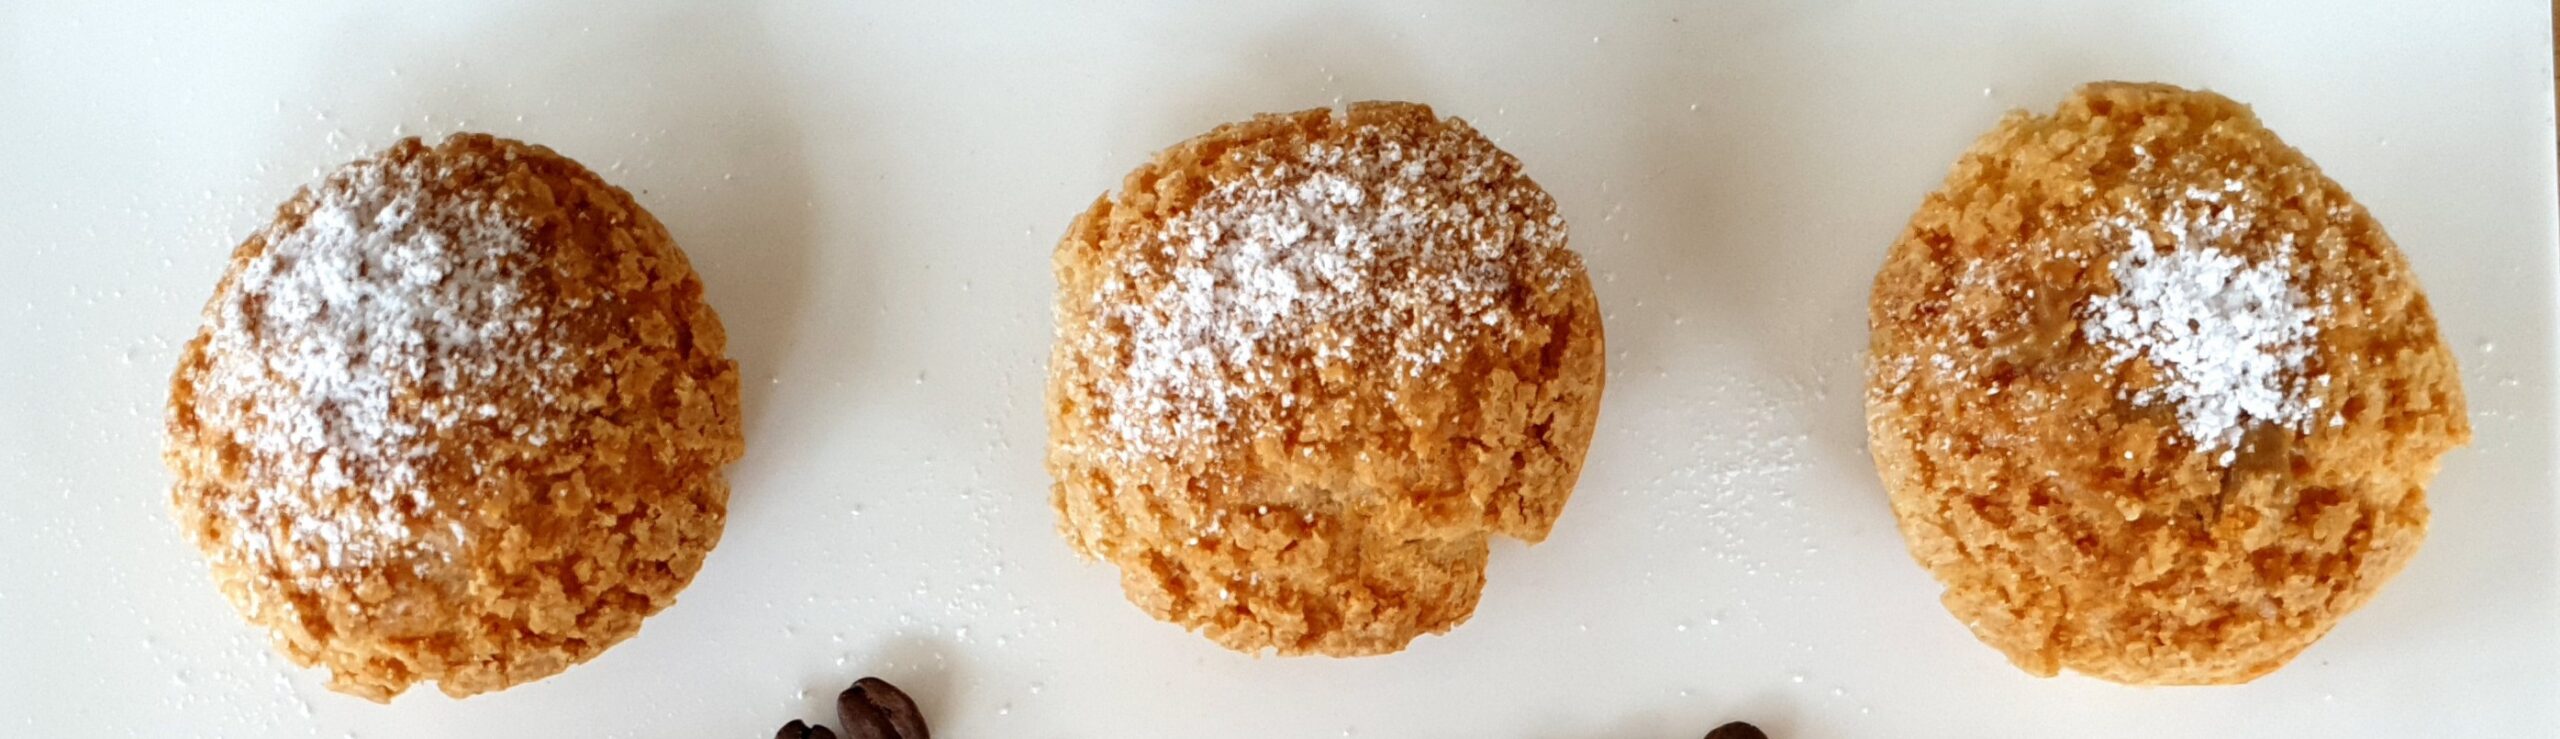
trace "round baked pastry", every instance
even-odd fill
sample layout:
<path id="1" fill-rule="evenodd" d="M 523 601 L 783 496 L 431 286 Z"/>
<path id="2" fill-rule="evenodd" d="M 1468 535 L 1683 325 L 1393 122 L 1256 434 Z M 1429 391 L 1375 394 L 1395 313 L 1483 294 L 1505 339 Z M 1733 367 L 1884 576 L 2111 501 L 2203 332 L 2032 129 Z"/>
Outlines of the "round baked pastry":
<path id="1" fill-rule="evenodd" d="M 1348 656 L 1396 652 L 1418 635 L 1447 631 L 1470 615 L 1481 591 L 1490 535 L 1543 540 L 1569 496 L 1593 431 L 1604 377 L 1601 317 L 1585 271 L 1549 196 L 1521 172 L 1519 163 L 1464 123 L 1409 103 L 1364 103 L 1229 124 L 1163 151 L 1075 220 L 1054 254 L 1059 293 L 1049 389 L 1050 466 L 1063 534 L 1078 552 L 1118 565 L 1127 597 L 1146 611 L 1239 651 Z"/>
<path id="2" fill-rule="evenodd" d="M 2240 683 L 2278 668 L 2372 596 L 2418 549 L 2428 517 L 2422 489 L 2443 455 L 2470 436 L 2455 366 L 2406 260 L 2364 208 L 2238 104 L 2219 95 L 2151 84 L 2098 83 L 2082 87 L 2048 117 L 2013 113 L 1967 151 L 1891 250 L 1873 288 L 1868 405 L 1872 452 L 1911 553 L 1945 585 L 1945 607 L 2025 671 L 2050 676 L 2061 668 L 2128 684 Z"/>
<path id="3" fill-rule="evenodd" d="M 174 373 L 166 461 L 175 473 L 174 508 L 230 601 L 297 663 L 329 667 L 332 689 L 384 701 L 422 679 L 460 697 L 550 676 L 634 634 L 643 618 L 670 605 L 721 535 L 728 490 L 719 472 L 742 453 L 737 371 L 695 273 L 662 226 L 620 189 L 546 148 L 469 133 L 430 147 L 412 138 L 341 168 L 284 203 L 273 222 L 238 247 Z"/>

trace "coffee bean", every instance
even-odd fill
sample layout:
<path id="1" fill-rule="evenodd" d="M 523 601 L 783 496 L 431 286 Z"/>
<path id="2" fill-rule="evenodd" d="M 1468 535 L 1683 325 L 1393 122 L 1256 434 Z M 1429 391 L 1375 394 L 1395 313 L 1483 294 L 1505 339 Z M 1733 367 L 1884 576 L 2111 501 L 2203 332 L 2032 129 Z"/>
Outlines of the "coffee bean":
<path id="1" fill-rule="evenodd" d="M 1749 723 L 1740 721 L 1734 721 L 1715 728 L 1706 734 L 1705 739 L 1767 739 L 1767 735 L 1755 726 Z"/>
<path id="2" fill-rule="evenodd" d="M 845 729 L 848 739 L 899 739 L 894 726 L 890 724 L 880 710 L 861 696 L 855 688 L 849 688 L 838 695 L 838 714 L 840 723 Z"/>
<path id="3" fill-rule="evenodd" d="M 849 739 L 929 739 L 930 735 L 920 712 L 911 698 L 893 685 L 876 677 L 865 677 L 838 695 L 839 717 Z"/>
<path id="4" fill-rule="evenodd" d="M 835 732 L 823 725 L 810 725 L 798 720 L 794 720 L 781 728 L 776 735 L 776 739 L 837 739 Z"/>

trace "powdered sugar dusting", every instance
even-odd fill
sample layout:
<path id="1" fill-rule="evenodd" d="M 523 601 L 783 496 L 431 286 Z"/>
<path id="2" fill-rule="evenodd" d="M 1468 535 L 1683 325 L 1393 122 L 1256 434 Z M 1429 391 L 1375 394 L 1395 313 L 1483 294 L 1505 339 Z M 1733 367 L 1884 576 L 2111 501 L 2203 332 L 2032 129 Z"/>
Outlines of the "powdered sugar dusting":
<path id="1" fill-rule="evenodd" d="M 2088 339 L 2108 352 L 2111 366 L 2141 358 L 2163 374 L 2163 382 L 2135 393 L 2135 403 L 2172 405 L 2181 429 L 2204 451 L 2220 451 L 2219 461 L 2228 464 L 2252 420 L 2307 431 L 2320 405 L 2318 397 L 2307 397 L 2303 366 L 2313 350 L 2319 312 L 2293 282 L 2289 235 L 2268 256 L 2252 260 L 2221 246 L 2251 226 L 2247 209 L 2222 203 L 2223 192 L 2191 188 L 2187 196 L 2146 217 L 2139 208 L 2102 225 L 2126 249 L 2108 264 L 2120 290 L 2094 298 L 2086 306 L 2082 328 Z M 2166 244 L 2155 240 L 2155 233 L 2167 235 Z"/>
<path id="2" fill-rule="evenodd" d="M 1102 320 L 1120 325 L 1127 336 L 1125 375 L 1103 381 L 1117 454 L 1152 456 L 1240 423 L 1238 404 L 1251 395 L 1292 387 L 1295 372 L 1345 366 L 1417 377 L 1515 320 L 1511 306 L 1521 290 L 1559 290 L 1570 273 L 1555 255 L 1565 247 L 1566 231 L 1543 192 L 1517 175 L 1517 163 L 1473 132 L 1458 128 L 1414 143 L 1380 139 L 1374 131 L 1358 131 L 1350 143 L 1318 143 L 1256 161 L 1248 173 L 1221 182 L 1183 214 L 1169 220 L 1093 296 Z"/>
<path id="3" fill-rule="evenodd" d="M 421 482 L 421 465 L 438 454 L 438 430 L 497 412 L 465 389 L 509 384 L 518 392 L 542 392 L 541 377 L 522 368 L 559 357 L 559 347 L 543 340 L 543 310 L 529 300 L 519 272 L 526 249 L 521 227 L 486 203 L 423 196 L 420 187 L 436 175 L 425 165 L 359 161 L 312 189 L 312 207 L 298 227 L 271 228 L 263 251 L 242 265 L 209 317 L 198 411 L 207 427 L 227 433 L 250 457 L 245 464 L 258 493 L 222 502 L 238 541 L 253 556 L 302 572 L 376 564 L 425 539 L 458 537 L 459 527 L 429 527 L 436 503 Z"/>

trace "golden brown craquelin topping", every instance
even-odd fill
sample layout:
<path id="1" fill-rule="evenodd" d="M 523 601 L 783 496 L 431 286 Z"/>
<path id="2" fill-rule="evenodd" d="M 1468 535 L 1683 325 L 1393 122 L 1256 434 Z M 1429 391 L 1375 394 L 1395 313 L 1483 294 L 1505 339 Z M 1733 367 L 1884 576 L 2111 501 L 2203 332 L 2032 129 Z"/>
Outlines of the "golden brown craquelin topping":
<path id="1" fill-rule="evenodd" d="M 298 663 L 329 666 L 334 689 L 383 701 L 425 679 L 460 697 L 554 675 L 635 633 L 642 619 L 670 604 L 720 536 L 728 491 L 719 471 L 743 453 L 735 364 L 724 356 L 725 335 L 692 269 L 662 227 L 624 192 L 547 148 L 467 133 L 430 147 L 412 138 L 338 170 L 281 206 L 274 222 L 238 247 L 173 378 L 166 459 L 177 478 L 172 499 L 181 522 L 204 551 L 226 596 Z"/>
<path id="2" fill-rule="evenodd" d="M 1238 650 L 1349 655 L 1397 651 L 1418 634 L 1446 631 L 1471 613 L 1481 587 L 1488 535 L 1543 539 L 1570 493 L 1593 428 L 1603 376 L 1598 306 L 1552 201 L 1511 158 L 1462 122 L 1409 103 L 1370 103 L 1263 117 L 1223 127 L 1164 151 L 1076 220 L 1056 251 L 1058 338 L 1050 364 L 1050 463 L 1064 536 L 1081 552 L 1119 565 L 1128 597 L 1150 612 Z"/>
<path id="3" fill-rule="evenodd" d="M 2278 668 L 2373 594 L 2416 550 L 2427 522 L 2423 490 L 2441 455 L 2469 439 L 2456 367 L 2404 257 L 2360 204 L 2229 98 L 2162 85 L 2102 83 L 2084 86 L 2049 116 L 2012 114 L 1971 148 L 1914 217 L 1876 278 L 1871 309 L 1869 412 L 1872 449 L 1912 554 L 1945 584 L 1947 608 L 2026 671 L 2046 676 L 2064 668 L 2123 683 L 2241 682 Z"/>

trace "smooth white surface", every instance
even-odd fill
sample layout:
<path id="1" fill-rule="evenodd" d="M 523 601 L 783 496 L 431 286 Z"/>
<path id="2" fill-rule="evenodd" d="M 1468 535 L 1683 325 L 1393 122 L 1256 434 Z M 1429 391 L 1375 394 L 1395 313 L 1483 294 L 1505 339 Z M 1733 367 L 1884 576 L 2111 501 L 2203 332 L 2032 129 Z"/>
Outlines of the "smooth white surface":
<path id="1" fill-rule="evenodd" d="M 0 2 L 0 736 L 764 736 L 785 719 L 829 716 L 833 691 L 873 672 L 909 687 L 948 737 L 1689 737 L 1741 717 L 1783 736 L 2560 736 L 2560 519 L 2554 511 L 2554 134 L 2546 5 L 2503 3 L 2160 3 L 2143 10 L 2037 3 L 1488 4 L 1133 4 L 1082 12 L 1047 3 L 820 3 L 538 8 L 479 1 L 397 10 L 359 4 Z M 2446 460 L 2427 548 L 2390 588 L 2287 669 L 2244 687 L 2154 690 L 2022 675 L 1965 633 L 1903 550 L 1864 452 L 1858 365 L 1868 284 L 1886 245 L 1963 147 L 2011 106 L 2047 110 L 2077 81 L 2147 78 L 2215 88 L 2242 100 L 2373 208 L 2416 265 L 2462 362 L 2479 441 Z M 489 130 L 557 147 L 637 193 L 694 256 L 746 374 L 750 456 L 737 467 L 728 535 L 680 603 L 600 659 L 543 682 L 460 702 L 422 688 L 385 707 L 325 692 L 316 673 L 286 666 L 223 602 L 167 514 L 158 443 L 167 374 L 231 248 L 302 181 L 397 135 Z M 1229 119 L 1368 98 L 1416 99 L 1472 121 L 1519 156 L 1562 205 L 1609 314 L 1611 386 L 1581 491 L 1547 544 L 1497 546 L 1485 598 L 1471 623 L 1395 656 L 1351 661 L 1241 657 L 1148 618 L 1122 600 L 1111 568 L 1077 561 L 1051 530 L 1039 395 L 1052 298 L 1048 251 L 1070 217 L 1152 151 Z"/>

